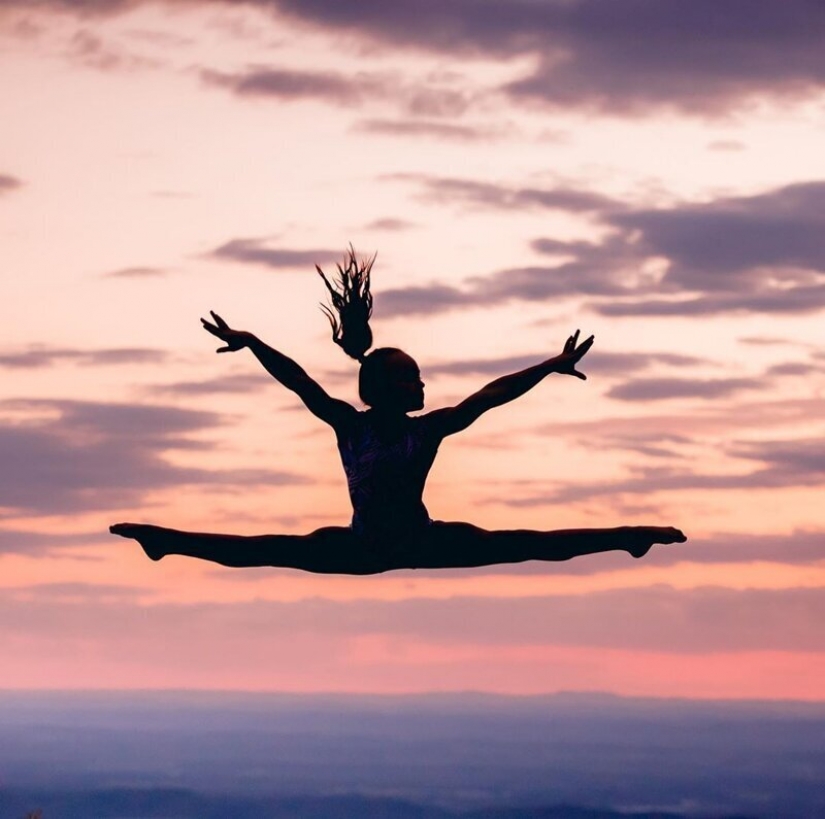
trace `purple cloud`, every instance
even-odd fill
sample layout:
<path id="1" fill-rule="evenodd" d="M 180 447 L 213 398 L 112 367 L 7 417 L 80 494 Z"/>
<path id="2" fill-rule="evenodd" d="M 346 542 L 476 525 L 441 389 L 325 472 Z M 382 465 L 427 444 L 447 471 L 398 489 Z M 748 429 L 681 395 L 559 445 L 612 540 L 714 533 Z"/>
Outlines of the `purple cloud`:
<path id="1" fill-rule="evenodd" d="M 0 173 L 0 196 L 20 188 L 23 183 L 16 177 L 6 174 Z"/>
<path id="2" fill-rule="evenodd" d="M 588 296 L 587 307 L 605 316 L 693 316 L 748 312 L 786 314 L 813 312 L 825 307 L 825 181 L 796 184 L 749 196 L 719 198 L 706 203 L 679 203 L 657 209 L 635 208 L 593 192 L 570 189 L 523 189 L 473 181 L 412 177 L 423 186 L 424 195 L 442 202 L 468 203 L 500 210 L 542 208 L 590 213 L 611 231 L 599 243 L 539 238 L 530 243 L 533 251 L 552 258 L 549 264 L 513 268 L 467 279 L 462 288 L 435 283 L 390 291 L 386 309 L 392 315 L 442 312 L 460 307 L 492 306 L 513 301 L 539 301 Z M 657 262 L 659 272 L 649 272 L 652 261 Z"/>
<path id="3" fill-rule="evenodd" d="M 263 470 L 231 470 L 219 471 L 177 466 L 166 460 L 165 455 L 172 450 L 205 450 L 211 448 L 209 443 L 189 437 L 193 433 L 216 427 L 224 422 L 221 415 L 166 406 L 102 403 L 61 400 L 8 400 L 0 403 L 0 409 L 29 413 L 30 420 L 0 420 L 0 493 L 3 508 L 21 513 L 46 515 L 139 505 L 145 493 L 185 484 L 258 484 L 299 483 L 304 479 L 294 473 Z"/>
<path id="4" fill-rule="evenodd" d="M 607 393 L 608 397 L 625 401 L 650 401 L 677 398 L 696 398 L 711 399 L 727 397 L 745 390 L 756 390 L 764 388 L 765 384 L 763 380 L 758 378 L 694 379 L 658 377 L 660 378 L 635 379 L 612 387 Z"/>
<path id="5" fill-rule="evenodd" d="M 479 3 L 474 0 L 452 0 L 414 4 L 340 3 L 335 0 L 247 0 L 246 5 L 273 11 L 279 23 L 283 15 L 328 32 L 358 37 L 387 49 L 404 48 L 446 55 L 500 60 L 533 57 L 537 67 L 500 89 L 513 100 L 538 103 L 554 108 L 587 108 L 630 116 L 664 108 L 715 116 L 756 98 L 771 97 L 778 100 L 809 98 L 820 92 L 825 76 L 822 49 L 825 13 L 819 0 L 727 0 L 723 5 L 714 0 L 611 0 L 536 3 L 531 0 L 511 0 L 507 4 Z M 70 10 L 87 15 L 121 12 L 139 4 L 139 0 L 1 0 L 0 7 Z M 205 6 L 229 5 L 228 0 L 202 0 Z M 168 5 L 177 5 L 183 0 L 167 0 Z"/>
<path id="6" fill-rule="evenodd" d="M 342 257 L 342 252 L 325 249 L 316 249 L 300 250 L 268 247 L 265 239 L 247 238 L 239 238 L 228 241 L 211 252 L 211 256 L 215 258 L 260 265 L 276 269 L 285 269 L 305 266 L 313 270 L 314 265 L 340 261 Z"/>
<path id="7" fill-rule="evenodd" d="M 154 267 L 134 266 L 115 270 L 102 274 L 103 277 L 108 278 L 137 279 L 159 278 L 164 277 L 169 273 L 166 270 Z"/>
<path id="8" fill-rule="evenodd" d="M 240 96 L 275 98 L 284 101 L 293 101 L 313 98 L 345 106 L 359 105 L 367 94 L 383 93 L 387 82 L 378 78 L 361 75 L 354 78 L 341 73 L 297 71 L 259 66 L 234 74 L 209 70 L 201 70 L 201 78 L 206 84 L 225 88 Z"/>
<path id="9" fill-rule="evenodd" d="M 169 358 L 168 352 L 145 348 L 121 348 L 90 350 L 81 350 L 66 348 L 56 348 L 39 345 L 34 345 L 25 349 L 0 354 L 0 368 L 21 369 L 34 369 L 54 366 L 63 362 L 88 366 L 109 366 L 127 364 L 161 363 Z"/>

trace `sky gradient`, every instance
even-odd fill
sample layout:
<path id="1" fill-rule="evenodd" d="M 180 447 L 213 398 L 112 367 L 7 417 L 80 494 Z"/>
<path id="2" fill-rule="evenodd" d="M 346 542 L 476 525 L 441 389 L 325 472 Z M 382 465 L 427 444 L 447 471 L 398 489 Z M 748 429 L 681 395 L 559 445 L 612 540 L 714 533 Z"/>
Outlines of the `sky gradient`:
<path id="1" fill-rule="evenodd" d="M 0 338 L 0 643 L 2 688 L 183 688 L 352 692 L 605 690 L 632 695 L 825 699 L 825 510 L 825 153 L 825 7 L 817 0 L 607 0 L 340 4 L 331 0 L 0 2 L 0 250 L 5 308 Z M 332 267 L 350 243 L 364 256 L 379 253 L 373 273 L 375 344 L 402 347 L 421 364 L 429 409 L 451 405 L 494 378 L 555 355 L 576 327 L 597 341 L 581 365 L 588 381 L 556 376 L 443 444 L 424 497 L 432 516 L 495 528 L 676 525 L 690 536 L 687 545 L 655 548 L 642 562 L 614 553 L 560 563 L 341 579 L 277 570 L 234 570 L 175 556 L 153 565 L 135 544 L 108 536 L 108 524 L 126 519 L 202 531 L 299 533 L 349 520 L 349 505 L 333 434 L 243 352 L 220 356 L 197 320 L 211 309 L 299 361 L 332 394 L 357 404 L 356 365 L 331 343 L 314 263 Z"/>

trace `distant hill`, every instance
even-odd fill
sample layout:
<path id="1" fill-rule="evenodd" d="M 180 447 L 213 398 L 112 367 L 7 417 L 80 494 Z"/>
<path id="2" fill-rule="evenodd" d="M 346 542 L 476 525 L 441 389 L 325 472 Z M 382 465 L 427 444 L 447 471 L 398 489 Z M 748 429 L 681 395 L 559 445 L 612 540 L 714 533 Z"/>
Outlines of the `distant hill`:
<path id="1" fill-rule="evenodd" d="M 512 697 L 468 693 L 415 696 L 361 696 L 180 692 L 3 692 L 0 696 L 0 819 L 23 819 L 27 811 L 43 808 L 43 819 L 211 819 L 303 817 L 391 817 L 425 819 L 539 819 L 617 819 L 626 815 L 806 819 L 825 816 L 825 749 L 825 703 L 630 699 L 601 694 Z"/>
<path id="2" fill-rule="evenodd" d="M 0 819 L 22 819 L 35 803 L 44 819 L 170 819 L 297 819 L 694 819 L 685 815 L 669 812 L 641 812 L 632 814 L 570 806 L 538 807 L 506 807 L 460 812 L 398 800 L 347 795 L 323 797 L 263 797 L 251 798 L 223 795 L 210 795 L 175 789 L 134 789 L 41 793 L 0 790 Z M 725 816 L 717 819 L 749 819 L 745 817 Z"/>

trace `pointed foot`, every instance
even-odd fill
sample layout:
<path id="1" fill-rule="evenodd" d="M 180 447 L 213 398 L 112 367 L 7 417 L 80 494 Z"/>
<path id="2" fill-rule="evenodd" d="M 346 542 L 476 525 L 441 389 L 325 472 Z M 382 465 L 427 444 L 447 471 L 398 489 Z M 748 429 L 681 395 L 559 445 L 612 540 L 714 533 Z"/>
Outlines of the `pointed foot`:
<path id="1" fill-rule="evenodd" d="M 151 525 L 128 523 L 118 523 L 109 527 L 110 533 L 123 537 L 137 540 L 148 557 L 154 561 L 160 560 L 166 553 L 163 544 L 163 528 Z"/>
<path id="2" fill-rule="evenodd" d="M 641 558 L 656 544 L 686 543 L 687 537 L 680 529 L 673 527 L 626 527 L 626 549 L 634 558 Z"/>

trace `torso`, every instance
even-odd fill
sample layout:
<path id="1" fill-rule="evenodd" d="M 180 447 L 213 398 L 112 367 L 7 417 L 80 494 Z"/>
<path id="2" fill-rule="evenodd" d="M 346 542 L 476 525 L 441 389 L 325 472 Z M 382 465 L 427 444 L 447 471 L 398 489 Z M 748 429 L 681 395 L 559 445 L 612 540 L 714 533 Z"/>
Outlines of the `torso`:
<path id="1" fill-rule="evenodd" d="M 441 439 L 427 415 L 412 417 L 403 416 L 390 424 L 382 423 L 372 410 L 357 413 L 346 429 L 337 430 L 338 446 L 348 483 L 349 493 L 353 508 L 352 529 L 359 535 L 369 539 L 394 539 L 407 537 L 431 523 L 422 499 L 425 482 L 436 455 Z"/>

